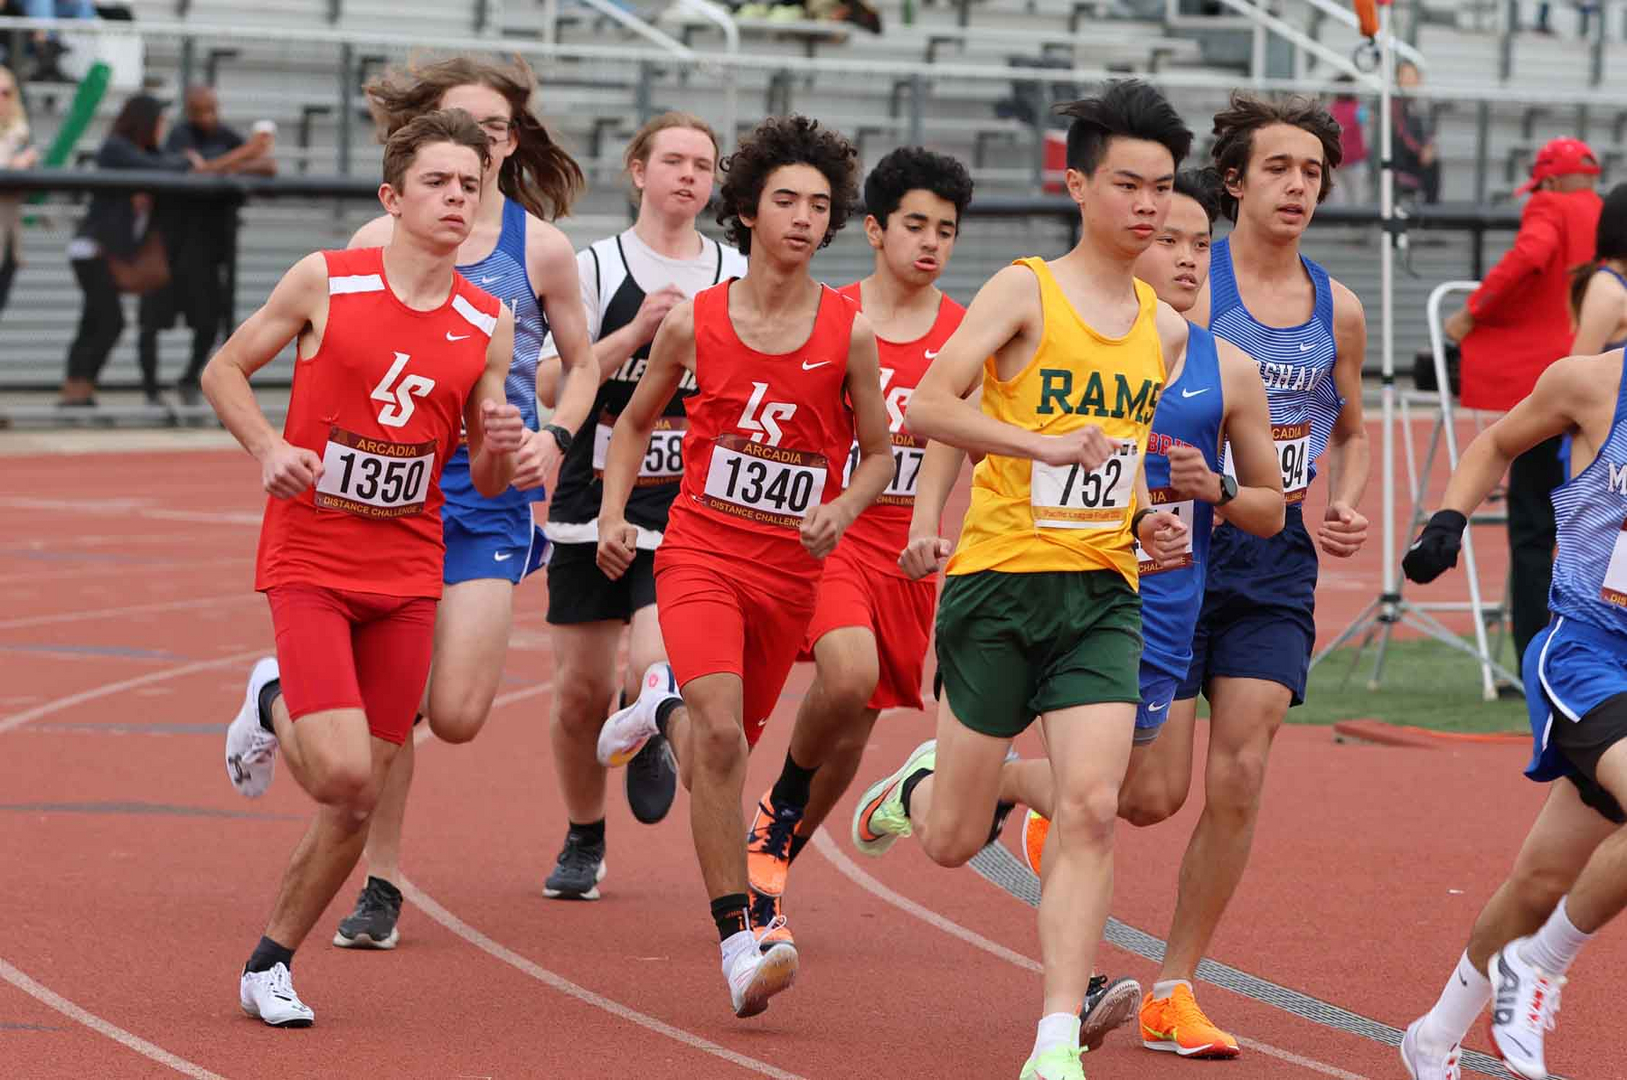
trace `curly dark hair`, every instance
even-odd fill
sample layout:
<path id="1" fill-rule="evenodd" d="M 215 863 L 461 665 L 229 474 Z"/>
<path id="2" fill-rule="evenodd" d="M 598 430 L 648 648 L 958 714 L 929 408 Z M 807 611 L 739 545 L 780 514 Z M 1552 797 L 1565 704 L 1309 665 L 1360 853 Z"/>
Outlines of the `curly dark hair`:
<path id="1" fill-rule="evenodd" d="M 755 217 L 767 178 L 776 168 L 803 163 L 819 170 L 831 185 L 830 221 L 820 247 L 827 246 L 845 224 L 858 199 L 858 153 L 850 140 L 832 129 L 822 128 L 817 121 L 799 114 L 765 118 L 719 165 L 723 176 L 717 222 L 724 228 L 726 239 L 743 254 L 750 254 L 751 230 L 741 219 L 743 215 Z"/>
<path id="2" fill-rule="evenodd" d="M 1159 143 L 1169 150 L 1177 167 L 1190 152 L 1193 134 L 1161 92 L 1150 84 L 1137 79 L 1121 79 L 1108 82 L 1097 96 L 1055 105 L 1054 113 L 1071 118 L 1066 140 L 1066 167 L 1092 177 L 1105 155 L 1108 142 L 1116 136 Z"/>
<path id="3" fill-rule="evenodd" d="M 955 158 L 918 147 L 900 147 L 888 153 L 873 167 L 863 186 L 865 210 L 885 228 L 891 215 L 910 191 L 925 190 L 955 206 L 957 227 L 972 199 L 974 184 L 965 166 Z"/>
<path id="4" fill-rule="evenodd" d="M 1226 108 L 1215 114 L 1213 132 L 1215 139 L 1211 152 L 1222 183 L 1219 195 L 1221 211 L 1227 219 L 1237 222 L 1238 201 L 1224 185 L 1244 178 L 1252 155 L 1254 134 L 1264 128 L 1280 124 L 1297 127 L 1317 137 L 1321 144 L 1324 166 L 1317 203 L 1325 201 L 1334 188 L 1334 172 L 1342 161 L 1341 126 L 1318 99 L 1296 94 L 1272 100 L 1234 90 Z"/>
<path id="5" fill-rule="evenodd" d="M 1183 170 L 1177 173 L 1173 187 L 1174 193 L 1190 198 L 1199 204 L 1205 212 L 1212 229 L 1220 214 L 1220 193 L 1222 189 L 1217 171 L 1209 166 L 1204 168 Z"/>

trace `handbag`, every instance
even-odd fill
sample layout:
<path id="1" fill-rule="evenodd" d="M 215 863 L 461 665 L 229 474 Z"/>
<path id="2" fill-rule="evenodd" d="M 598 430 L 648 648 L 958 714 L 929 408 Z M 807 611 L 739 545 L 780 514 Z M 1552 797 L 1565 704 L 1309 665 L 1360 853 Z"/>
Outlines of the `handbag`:
<path id="1" fill-rule="evenodd" d="M 169 284 L 171 277 L 168 255 L 159 230 L 155 228 L 150 230 L 134 255 L 127 259 L 109 254 L 105 256 L 110 273 L 120 293 L 145 294 L 155 291 Z"/>

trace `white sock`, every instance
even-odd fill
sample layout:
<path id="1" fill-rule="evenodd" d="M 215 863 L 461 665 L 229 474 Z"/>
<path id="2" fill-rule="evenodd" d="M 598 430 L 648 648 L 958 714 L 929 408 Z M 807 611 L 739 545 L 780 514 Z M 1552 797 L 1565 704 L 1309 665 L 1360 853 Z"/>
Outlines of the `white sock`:
<path id="1" fill-rule="evenodd" d="M 1184 986 L 1190 992 L 1194 991 L 1191 983 L 1187 980 L 1156 981 L 1153 988 L 1152 997 L 1156 1000 L 1165 1000 L 1169 998 L 1177 987 Z"/>
<path id="2" fill-rule="evenodd" d="M 1566 898 L 1562 898 L 1545 924 L 1519 948 L 1521 957 L 1549 976 L 1563 976 L 1583 947 L 1593 936 L 1577 929 L 1569 919 Z"/>
<path id="3" fill-rule="evenodd" d="M 736 932 L 721 942 L 722 970 L 726 977 L 730 975 L 734 964 L 739 956 L 757 948 L 758 944 L 755 936 L 750 929 Z"/>
<path id="4" fill-rule="evenodd" d="M 1443 1050 L 1462 1041 L 1491 998 L 1492 990 L 1488 977 L 1476 970 L 1466 952 L 1460 957 L 1455 971 L 1448 979 L 1439 999 L 1427 1015 L 1420 1031 L 1432 1045 Z"/>
<path id="5" fill-rule="evenodd" d="M 1037 1057 L 1042 1053 L 1056 1046 L 1061 1046 L 1071 1049 L 1078 1049 L 1081 1023 L 1077 1014 L 1061 1012 L 1044 1016 L 1039 1022 L 1033 1056 Z"/>

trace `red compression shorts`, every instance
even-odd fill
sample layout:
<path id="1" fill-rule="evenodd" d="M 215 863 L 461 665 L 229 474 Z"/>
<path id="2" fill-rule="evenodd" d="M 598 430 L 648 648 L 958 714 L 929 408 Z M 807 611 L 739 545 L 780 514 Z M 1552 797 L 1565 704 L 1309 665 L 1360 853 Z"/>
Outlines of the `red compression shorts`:
<path id="1" fill-rule="evenodd" d="M 875 710 L 902 707 L 923 709 L 921 685 L 937 601 L 937 585 L 934 577 L 916 581 L 869 566 L 859 557 L 846 554 L 841 544 L 828 559 L 804 645 L 802 659 L 814 659 L 815 644 L 828 633 L 847 627 L 869 628 L 875 639 L 880 676 L 867 708 Z"/>
<path id="2" fill-rule="evenodd" d="M 781 574 L 775 587 L 754 579 L 741 563 L 713 562 L 690 551 L 674 553 L 658 550 L 655 569 L 657 605 L 663 640 L 671 666 L 680 688 L 693 679 L 712 674 L 733 673 L 743 682 L 742 722 L 749 747 L 757 744 L 798 655 L 814 605 L 817 581 Z"/>
<path id="3" fill-rule="evenodd" d="M 364 710 L 371 735 L 399 746 L 408 738 L 428 678 L 433 648 L 437 601 L 433 598 L 392 596 L 303 585 L 278 585 L 267 590 L 275 635 L 283 698 L 293 721 L 317 712 L 354 708 Z"/>

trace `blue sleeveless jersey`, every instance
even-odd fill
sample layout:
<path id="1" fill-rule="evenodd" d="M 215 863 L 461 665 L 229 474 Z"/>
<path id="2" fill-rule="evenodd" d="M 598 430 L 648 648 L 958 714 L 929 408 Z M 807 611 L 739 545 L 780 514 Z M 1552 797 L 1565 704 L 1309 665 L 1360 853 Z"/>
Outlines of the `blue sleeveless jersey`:
<path id="1" fill-rule="evenodd" d="M 506 198 L 498 241 L 491 254 L 477 263 L 456 268 L 464 277 L 508 306 L 515 320 L 514 348 L 505 388 L 507 401 L 519 409 L 528 428 L 537 429 L 536 369 L 542 343 L 548 332 L 546 318 L 528 276 L 525 253 L 527 212 L 518 202 Z M 467 446 L 461 445 L 442 471 L 441 488 L 447 502 L 473 510 L 496 506 L 517 507 L 546 498 L 542 488 L 522 492 L 511 487 L 497 498 L 488 500 L 474 489 L 469 475 Z"/>
<path id="2" fill-rule="evenodd" d="M 1167 452 L 1172 445 L 1183 444 L 1200 449 L 1211 469 L 1220 471 L 1219 444 L 1224 414 L 1223 389 L 1214 335 L 1199 327 L 1191 326 L 1184 364 L 1176 382 L 1164 388 L 1155 412 L 1144 468 L 1154 507 L 1177 513 L 1189 527 L 1192 547 L 1189 561 L 1159 566 L 1142 556 L 1139 575 L 1144 641 L 1142 665 L 1176 677 L 1184 677 L 1190 664 L 1194 629 L 1201 609 L 1214 507 L 1205 501 L 1177 501 L 1168 489 L 1170 467 Z"/>
<path id="3" fill-rule="evenodd" d="M 1618 388 L 1612 428 L 1597 456 L 1586 468 L 1554 490 L 1551 497 L 1557 526 L 1557 548 L 1549 601 L 1551 613 L 1627 636 L 1627 374 Z"/>
<path id="4" fill-rule="evenodd" d="M 1292 328 L 1264 326 L 1248 312 L 1239 295 L 1231 260 L 1228 236 L 1214 245 L 1210 273 L 1211 307 L 1209 331 L 1241 348 L 1257 362 L 1268 398 L 1273 434 L 1282 468 L 1285 499 L 1292 505 L 1302 501 L 1315 473 L 1314 463 L 1322 454 L 1343 405 L 1333 374 L 1337 353 L 1333 319 L 1333 296 L 1328 273 L 1316 263 L 1302 256 L 1301 261 L 1315 288 L 1312 319 Z"/>

